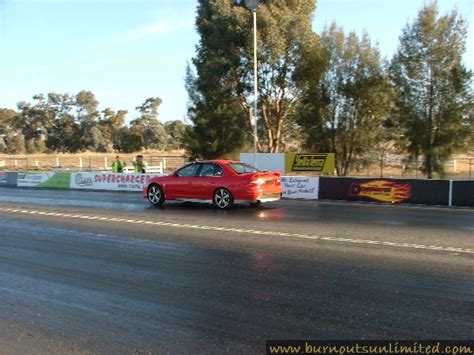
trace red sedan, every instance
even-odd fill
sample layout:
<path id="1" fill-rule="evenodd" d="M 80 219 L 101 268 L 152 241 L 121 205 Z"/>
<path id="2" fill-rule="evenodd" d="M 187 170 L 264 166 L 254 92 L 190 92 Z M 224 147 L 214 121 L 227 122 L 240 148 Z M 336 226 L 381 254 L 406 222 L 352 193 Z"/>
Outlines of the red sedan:
<path id="1" fill-rule="evenodd" d="M 280 178 L 281 174 L 277 171 L 271 172 L 263 172 L 250 165 L 239 161 L 229 160 L 210 160 L 189 163 L 168 176 L 156 177 L 149 180 L 144 187 L 143 195 L 152 205 L 159 206 L 168 200 L 203 202 L 211 202 L 220 209 L 227 209 L 235 203 L 248 203 L 257 205 L 263 202 L 276 201 L 280 199 L 282 194 L 282 188 Z"/>

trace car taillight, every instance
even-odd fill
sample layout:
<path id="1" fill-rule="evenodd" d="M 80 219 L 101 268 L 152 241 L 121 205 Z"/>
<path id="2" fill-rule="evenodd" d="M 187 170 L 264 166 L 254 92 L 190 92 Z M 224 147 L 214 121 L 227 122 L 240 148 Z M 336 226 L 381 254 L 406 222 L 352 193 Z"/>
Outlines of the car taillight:
<path id="1" fill-rule="evenodd" d="M 257 178 L 259 179 L 252 180 L 250 181 L 250 185 L 254 185 L 259 186 L 265 184 L 265 180 L 261 178 Z"/>

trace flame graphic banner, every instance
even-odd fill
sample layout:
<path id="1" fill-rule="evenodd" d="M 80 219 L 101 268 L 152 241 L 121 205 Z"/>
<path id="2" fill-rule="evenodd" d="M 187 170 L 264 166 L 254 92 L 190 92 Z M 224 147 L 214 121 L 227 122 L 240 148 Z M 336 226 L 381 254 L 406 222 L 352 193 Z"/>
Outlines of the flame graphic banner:
<path id="1" fill-rule="evenodd" d="M 371 180 L 363 183 L 352 183 L 350 187 L 349 196 L 354 197 L 364 197 L 372 199 L 376 201 L 383 202 L 399 203 L 407 200 L 412 197 L 412 188 L 410 183 L 397 183 L 387 180 Z"/>

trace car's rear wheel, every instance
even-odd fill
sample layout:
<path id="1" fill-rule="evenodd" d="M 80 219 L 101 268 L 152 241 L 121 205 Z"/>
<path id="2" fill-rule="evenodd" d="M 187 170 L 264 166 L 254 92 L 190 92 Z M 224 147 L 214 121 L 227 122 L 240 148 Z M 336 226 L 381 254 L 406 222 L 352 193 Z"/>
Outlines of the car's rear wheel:
<path id="1" fill-rule="evenodd" d="M 213 201 L 216 206 L 221 209 L 227 209 L 231 207 L 233 203 L 233 197 L 230 191 L 224 188 L 219 188 L 215 190 L 214 195 Z"/>
<path id="2" fill-rule="evenodd" d="M 159 185 L 155 184 L 151 184 L 148 188 L 148 195 L 147 193 L 148 200 L 152 205 L 156 206 L 160 206 L 164 203 L 165 199 L 164 197 L 164 193 L 162 189 Z"/>

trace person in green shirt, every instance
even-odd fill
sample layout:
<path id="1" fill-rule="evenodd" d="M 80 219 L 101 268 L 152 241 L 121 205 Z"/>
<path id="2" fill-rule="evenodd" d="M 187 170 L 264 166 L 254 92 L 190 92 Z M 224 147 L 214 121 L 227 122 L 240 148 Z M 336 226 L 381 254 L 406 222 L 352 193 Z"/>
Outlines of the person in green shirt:
<path id="1" fill-rule="evenodd" d="M 141 155 L 137 155 L 133 162 L 134 166 L 134 173 L 146 173 L 147 163 L 143 158 L 143 156 Z"/>
<path id="2" fill-rule="evenodd" d="M 123 173 L 123 169 L 125 168 L 126 164 L 123 160 L 120 159 L 120 156 L 117 155 L 115 160 L 114 161 L 112 165 L 112 169 L 114 173 Z"/>

